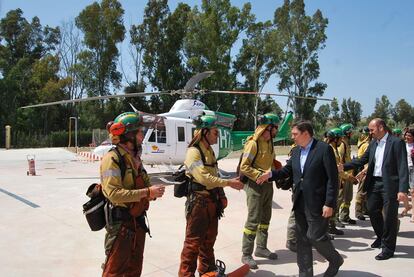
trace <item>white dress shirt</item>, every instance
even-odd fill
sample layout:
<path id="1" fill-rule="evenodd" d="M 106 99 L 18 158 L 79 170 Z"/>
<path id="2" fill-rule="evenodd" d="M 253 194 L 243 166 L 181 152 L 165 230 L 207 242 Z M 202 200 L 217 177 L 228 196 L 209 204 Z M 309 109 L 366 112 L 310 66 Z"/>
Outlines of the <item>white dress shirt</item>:
<path id="1" fill-rule="evenodd" d="M 377 146 L 375 154 L 375 165 L 373 175 L 375 177 L 382 177 L 382 168 L 384 153 L 386 142 L 389 134 L 387 132 L 380 141 L 377 141 Z"/>
<path id="2" fill-rule="evenodd" d="M 411 152 L 414 147 L 414 143 L 406 143 L 407 157 L 408 165 L 409 167 L 413 167 L 413 162 L 411 156 Z"/>

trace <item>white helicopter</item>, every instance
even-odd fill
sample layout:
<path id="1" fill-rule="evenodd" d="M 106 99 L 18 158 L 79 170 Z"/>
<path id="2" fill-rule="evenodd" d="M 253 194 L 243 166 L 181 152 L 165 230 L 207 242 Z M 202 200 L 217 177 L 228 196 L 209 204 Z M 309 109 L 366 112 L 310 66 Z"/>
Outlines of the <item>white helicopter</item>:
<path id="1" fill-rule="evenodd" d="M 187 82 L 183 90 L 168 92 L 133 93 L 129 94 L 92 97 L 81 99 L 66 100 L 32 105 L 21 107 L 22 109 L 95 100 L 124 97 L 144 97 L 152 95 L 169 94 L 179 94 L 183 99 L 177 100 L 169 112 L 156 115 L 146 113 L 139 111 L 131 105 L 132 109 L 143 117 L 146 128 L 146 132 L 142 146 L 142 159 L 144 163 L 153 165 L 156 164 L 177 165 L 182 164 L 185 158 L 186 149 L 192 138 L 195 126 L 192 124 L 193 119 L 202 114 L 209 115 L 216 115 L 219 128 L 220 135 L 218 144 L 212 146 L 217 158 L 222 159 L 232 152 L 242 148 L 245 140 L 254 131 L 232 131 L 233 126 L 236 119 L 235 115 L 210 110 L 203 102 L 190 98 L 196 93 L 205 93 L 208 91 L 195 89 L 195 86 L 202 80 L 210 76 L 215 71 L 206 71 L 195 75 Z M 280 127 L 278 135 L 274 141 L 285 139 L 289 127 L 289 123 L 293 118 L 292 114 L 288 113 Z M 289 95 L 261 92 L 229 91 L 221 91 L 213 90 L 207 92 L 214 93 L 251 94 L 256 96 L 267 95 L 290 97 Z M 112 148 L 112 144 L 99 146 L 94 149 L 95 154 L 102 156 Z M 302 98 L 330 101 L 332 99 L 307 97 L 299 97 Z"/>

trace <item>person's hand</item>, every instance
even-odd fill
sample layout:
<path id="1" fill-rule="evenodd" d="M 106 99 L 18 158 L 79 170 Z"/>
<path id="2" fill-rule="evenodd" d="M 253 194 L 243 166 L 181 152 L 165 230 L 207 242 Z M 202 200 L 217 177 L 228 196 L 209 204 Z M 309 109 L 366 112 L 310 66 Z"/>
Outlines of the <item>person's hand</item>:
<path id="1" fill-rule="evenodd" d="M 267 182 L 270 177 L 271 173 L 270 171 L 265 173 L 264 173 L 260 176 L 257 178 L 256 183 L 259 184 L 259 185 L 265 183 L 263 182 Z"/>
<path id="2" fill-rule="evenodd" d="M 344 168 L 342 163 L 340 163 L 336 166 L 338 167 L 338 172 L 340 172 L 340 173 L 344 172 Z"/>
<path id="3" fill-rule="evenodd" d="M 359 181 L 357 182 L 359 182 L 363 181 L 362 180 L 366 175 L 366 171 L 364 170 L 360 172 L 354 177 Z"/>
<path id="4" fill-rule="evenodd" d="M 150 187 L 149 188 L 149 198 L 152 199 L 158 198 L 162 197 L 165 191 L 165 186 L 161 185 L 154 185 Z"/>
<path id="5" fill-rule="evenodd" d="M 358 184 L 359 180 L 355 177 L 352 175 L 349 176 L 349 181 L 353 183 L 351 184 Z"/>
<path id="6" fill-rule="evenodd" d="M 229 186 L 234 189 L 238 190 L 243 189 L 244 185 L 240 180 L 237 179 L 239 178 L 232 178 L 234 179 L 229 179 Z"/>
<path id="7" fill-rule="evenodd" d="M 332 216 L 333 214 L 333 208 L 327 206 L 323 206 L 322 216 L 325 218 L 328 218 Z"/>
<path id="8" fill-rule="evenodd" d="M 397 198 L 399 202 L 402 202 L 408 199 L 407 193 L 399 192 L 398 191 Z"/>

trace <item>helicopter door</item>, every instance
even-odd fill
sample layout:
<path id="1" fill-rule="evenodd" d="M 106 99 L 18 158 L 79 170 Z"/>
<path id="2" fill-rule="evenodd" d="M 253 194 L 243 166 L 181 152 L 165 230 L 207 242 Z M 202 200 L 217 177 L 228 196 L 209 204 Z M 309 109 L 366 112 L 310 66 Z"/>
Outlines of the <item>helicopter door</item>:
<path id="1" fill-rule="evenodd" d="M 175 155 L 174 159 L 180 161 L 184 161 L 187 148 L 188 145 L 191 140 L 191 135 L 188 131 L 186 127 L 186 122 L 182 121 L 184 122 L 177 121 L 175 125 L 175 135 L 174 139 L 176 143 L 175 154 Z"/>

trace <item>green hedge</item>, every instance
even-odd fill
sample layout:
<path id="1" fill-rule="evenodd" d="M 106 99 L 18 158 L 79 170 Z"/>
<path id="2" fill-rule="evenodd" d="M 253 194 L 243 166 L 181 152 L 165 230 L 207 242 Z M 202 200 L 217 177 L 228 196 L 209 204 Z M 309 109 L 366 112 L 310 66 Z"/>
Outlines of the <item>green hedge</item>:
<path id="1" fill-rule="evenodd" d="M 15 131 L 12 135 L 12 146 L 15 148 L 25 148 L 48 147 L 67 147 L 69 142 L 68 135 L 68 131 L 61 131 L 51 132 L 50 134 L 46 135 L 40 133 L 36 133 L 20 131 Z M 79 130 L 78 133 L 78 146 L 88 146 L 92 141 L 92 130 Z M 75 135 L 72 131 L 71 138 L 71 146 L 75 146 Z"/>

